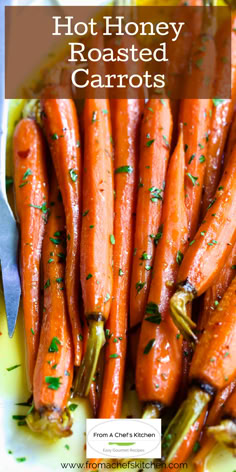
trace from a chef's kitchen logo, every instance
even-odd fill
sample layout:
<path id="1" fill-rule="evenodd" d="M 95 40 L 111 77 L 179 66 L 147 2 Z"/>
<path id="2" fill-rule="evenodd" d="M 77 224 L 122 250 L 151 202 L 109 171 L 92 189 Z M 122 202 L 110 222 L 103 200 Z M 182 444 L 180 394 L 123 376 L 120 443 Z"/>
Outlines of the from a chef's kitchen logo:
<path id="1" fill-rule="evenodd" d="M 161 419 L 152 420 L 130 419 L 117 419 L 113 420 L 91 419 L 87 419 L 86 424 L 87 443 L 86 452 L 87 458 L 98 458 L 100 459 L 108 457 L 117 458 L 161 458 Z"/>

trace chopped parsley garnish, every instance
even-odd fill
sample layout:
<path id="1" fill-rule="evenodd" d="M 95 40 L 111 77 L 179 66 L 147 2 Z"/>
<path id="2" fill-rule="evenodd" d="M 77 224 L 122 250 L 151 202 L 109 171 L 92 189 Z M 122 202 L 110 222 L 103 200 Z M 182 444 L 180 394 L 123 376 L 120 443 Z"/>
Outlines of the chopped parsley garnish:
<path id="1" fill-rule="evenodd" d="M 120 268 L 119 271 L 119 276 L 123 276 L 124 274 L 123 270 Z"/>
<path id="2" fill-rule="evenodd" d="M 47 376 L 46 375 L 45 380 L 48 385 L 48 388 L 52 390 L 58 390 L 60 386 L 61 385 L 60 380 L 61 377 L 55 377 Z"/>
<path id="3" fill-rule="evenodd" d="M 169 143 L 166 136 L 164 135 L 162 136 L 165 144 L 168 149 L 169 147 Z"/>
<path id="4" fill-rule="evenodd" d="M 108 110 L 106 109 L 102 109 L 102 111 L 103 115 L 107 115 L 108 114 Z"/>
<path id="5" fill-rule="evenodd" d="M 131 166 L 122 166 L 116 169 L 115 170 L 115 174 L 122 173 L 126 173 L 131 174 L 133 171 L 133 167 Z"/>
<path id="6" fill-rule="evenodd" d="M 92 274 L 90 273 L 89 273 L 86 278 L 86 280 L 90 280 L 88 279 L 92 278 Z"/>
<path id="7" fill-rule="evenodd" d="M 193 184 L 193 186 L 195 186 L 197 182 L 198 178 L 199 177 L 194 176 L 190 173 L 188 172 L 186 175 L 188 176 Z"/>
<path id="8" fill-rule="evenodd" d="M 116 353 L 112 354 L 108 357 L 113 358 L 117 358 L 120 356 Z"/>
<path id="9" fill-rule="evenodd" d="M 21 364 L 16 364 L 18 365 L 14 365 L 8 368 L 5 369 L 10 372 L 11 371 L 21 366 Z"/>
<path id="10" fill-rule="evenodd" d="M 64 280 L 64 278 L 60 277 L 61 278 L 56 278 L 56 282 L 58 283 L 62 283 Z"/>
<path id="11" fill-rule="evenodd" d="M 153 257 L 150 255 L 149 255 L 145 252 L 144 251 L 140 259 L 143 260 L 149 260 Z"/>
<path id="12" fill-rule="evenodd" d="M 190 164 L 193 160 L 194 159 L 196 154 L 192 154 L 192 155 L 189 160 L 188 164 Z"/>
<path id="13" fill-rule="evenodd" d="M 145 282 L 140 282 L 142 281 L 138 282 L 137 281 L 135 288 L 136 286 L 137 293 L 138 293 L 142 290 L 145 285 Z"/>
<path id="14" fill-rule="evenodd" d="M 59 238 L 55 238 L 51 237 L 49 238 L 52 243 L 56 245 L 62 244 L 61 243 L 61 239 Z"/>
<path id="15" fill-rule="evenodd" d="M 152 186 L 149 190 L 152 196 L 150 200 L 153 202 L 156 202 L 158 200 L 163 200 L 162 196 L 160 194 L 162 191 L 162 189 L 160 189 L 154 186 Z"/>
<path id="16" fill-rule="evenodd" d="M 44 287 L 44 289 L 48 288 L 50 285 L 50 279 L 48 279 L 45 284 Z"/>
<path id="17" fill-rule="evenodd" d="M 160 315 L 159 308 L 157 304 L 153 302 L 149 302 L 146 306 L 146 308 L 145 313 L 147 314 L 156 315 Z"/>
<path id="18" fill-rule="evenodd" d="M 78 406 L 78 404 L 72 403 L 68 406 L 68 407 L 71 412 L 72 410 L 72 412 L 76 410 Z"/>
<path id="19" fill-rule="evenodd" d="M 225 100 L 226 99 L 221 99 L 213 98 L 212 100 L 215 107 L 217 107 L 217 106 L 222 104 Z"/>
<path id="20" fill-rule="evenodd" d="M 200 163 L 204 163 L 205 161 L 205 156 L 203 155 L 202 154 L 199 158 Z"/>
<path id="21" fill-rule="evenodd" d="M 89 210 L 85 210 L 82 215 L 84 218 L 89 212 Z"/>
<path id="22" fill-rule="evenodd" d="M 110 300 L 110 295 L 108 292 L 105 297 L 104 302 L 105 303 Z"/>
<path id="23" fill-rule="evenodd" d="M 207 208 L 207 210 L 212 207 L 216 200 L 216 198 L 214 198 L 210 203 Z M 212 214 L 212 216 L 213 216 L 213 215 Z"/>
<path id="24" fill-rule="evenodd" d="M 179 250 L 177 252 L 176 261 L 178 265 L 180 265 L 182 261 L 184 256 L 183 257 L 183 253 Z"/>
<path id="25" fill-rule="evenodd" d="M 51 139 L 54 140 L 58 140 L 59 138 L 58 134 L 55 133 L 51 135 Z"/>
<path id="26" fill-rule="evenodd" d="M 14 182 L 12 177 L 8 176 L 7 175 L 5 180 L 6 188 L 7 189 L 8 189 L 12 186 L 13 182 Z"/>
<path id="27" fill-rule="evenodd" d="M 112 245 L 115 245 L 115 239 L 114 235 L 110 235 L 110 241 Z"/>
<path id="28" fill-rule="evenodd" d="M 154 143 L 155 139 L 151 139 L 152 140 L 148 140 L 146 143 L 146 147 L 149 147 Z"/>
<path id="29" fill-rule="evenodd" d="M 60 341 L 57 337 L 53 337 L 53 338 L 49 347 L 48 352 L 52 353 L 57 352 L 58 352 L 58 345 L 62 344 L 61 343 Z"/>
<path id="30" fill-rule="evenodd" d="M 145 348 L 144 349 L 143 353 L 146 354 L 148 354 L 153 346 L 155 342 L 155 339 L 151 339 L 147 344 Z"/>

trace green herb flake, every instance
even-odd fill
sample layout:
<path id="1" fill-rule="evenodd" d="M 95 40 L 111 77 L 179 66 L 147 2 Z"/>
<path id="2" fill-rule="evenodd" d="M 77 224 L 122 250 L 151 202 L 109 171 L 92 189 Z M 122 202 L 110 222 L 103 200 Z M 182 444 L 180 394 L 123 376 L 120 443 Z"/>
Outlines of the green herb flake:
<path id="1" fill-rule="evenodd" d="M 152 112 L 153 113 L 154 113 L 153 109 L 150 107 L 148 107 L 148 110 Z"/>
<path id="2" fill-rule="evenodd" d="M 104 302 L 105 303 L 110 300 L 110 295 L 108 292 L 105 297 Z"/>
<path id="3" fill-rule="evenodd" d="M 143 353 L 146 355 L 149 353 L 155 342 L 155 339 L 151 339 L 147 344 L 145 348 L 144 349 Z"/>
<path id="4" fill-rule="evenodd" d="M 142 257 L 141 255 L 140 260 L 149 260 L 153 257 L 150 255 L 149 255 L 145 252 L 143 252 Z"/>
<path id="5" fill-rule="evenodd" d="M 119 271 L 119 276 L 123 276 L 124 274 L 123 270 L 120 268 Z"/>
<path id="6" fill-rule="evenodd" d="M 207 210 L 212 207 L 216 200 L 216 198 L 214 198 L 210 203 L 207 208 Z M 214 214 L 211 216 L 216 216 Z"/>
<path id="7" fill-rule="evenodd" d="M 93 111 L 92 116 L 92 123 L 96 122 L 97 118 L 97 112 L 95 111 Z"/>
<path id="8" fill-rule="evenodd" d="M 146 312 L 146 314 L 155 315 L 160 315 L 159 308 L 157 304 L 153 302 L 149 302 L 146 306 L 145 314 Z"/>
<path id="9" fill-rule="evenodd" d="M 56 282 L 58 283 L 62 283 L 64 280 L 64 278 L 60 277 L 61 278 L 56 278 Z"/>
<path id="10" fill-rule="evenodd" d="M 179 250 L 177 252 L 176 261 L 179 266 L 182 262 L 183 258 L 184 257 L 182 252 Z"/>
<path id="11" fill-rule="evenodd" d="M 120 167 L 115 169 L 115 174 L 124 173 L 126 173 L 131 174 L 133 171 L 133 167 L 131 166 L 122 166 Z"/>
<path id="12" fill-rule="evenodd" d="M 55 261 L 53 260 L 55 259 L 52 258 L 48 259 L 48 261 L 49 265 L 51 263 Z"/>
<path id="13" fill-rule="evenodd" d="M 187 152 L 189 146 L 187 145 L 189 144 L 185 144 L 184 148 L 184 152 Z"/>
<path id="14" fill-rule="evenodd" d="M 115 245 L 115 239 L 114 235 L 110 235 L 110 241 L 112 245 Z"/>
<path id="15" fill-rule="evenodd" d="M 54 140 L 58 140 L 59 138 L 58 134 L 55 133 L 51 135 L 51 139 Z"/>
<path id="16" fill-rule="evenodd" d="M 76 169 L 73 169 L 73 168 L 69 170 L 69 174 L 72 181 L 75 182 L 77 181 L 78 177 L 77 172 L 76 174 Z"/>
<path id="17" fill-rule="evenodd" d="M 76 148 L 80 148 L 80 142 L 79 139 L 76 143 Z"/>
<path id="18" fill-rule="evenodd" d="M 86 278 L 86 280 L 88 280 L 92 278 L 93 277 L 91 273 L 89 273 Z"/>
<path id="19" fill-rule="evenodd" d="M 56 245 L 62 244 L 61 243 L 61 239 L 59 238 L 55 238 L 51 237 L 49 238 L 52 243 Z"/>
<path id="20" fill-rule="evenodd" d="M 58 345 L 62 344 L 61 343 L 61 342 L 57 337 L 53 337 L 53 338 L 49 347 L 48 352 L 52 353 L 57 352 L 58 352 Z"/>
<path id="21" fill-rule="evenodd" d="M 18 457 L 20 458 L 16 458 L 16 461 L 20 463 L 25 462 L 26 461 L 26 457 Z"/>
<path id="22" fill-rule="evenodd" d="M 70 446 L 67 444 L 66 443 L 64 447 L 66 448 L 64 449 L 70 450 Z"/>
<path id="23" fill-rule="evenodd" d="M 33 329 L 31 327 L 31 332 L 34 336 L 35 334 L 35 333 Z"/>
<path id="24" fill-rule="evenodd" d="M 192 164 L 191 163 L 195 157 L 196 155 L 197 154 L 192 154 L 192 155 L 189 160 L 188 164 Z"/>
<path id="25" fill-rule="evenodd" d="M 221 103 L 225 102 L 225 99 L 223 99 L 213 98 L 212 101 L 214 106 L 217 107 L 217 106 L 223 104 Z"/>
<path id="26" fill-rule="evenodd" d="M 78 404 L 72 403 L 68 406 L 68 407 L 71 412 L 72 410 L 72 412 L 76 410 L 78 408 Z"/>
<path id="27" fill-rule="evenodd" d="M 33 175 L 32 171 L 29 167 L 24 174 L 23 176 L 23 180 L 27 179 L 25 178 L 31 175 Z"/>
<path id="28" fill-rule="evenodd" d="M 166 103 L 164 99 L 160 99 L 160 101 L 162 104 L 162 105 L 166 106 Z"/>
<path id="29" fill-rule="evenodd" d="M 106 109 L 102 109 L 102 113 L 103 115 L 107 115 L 108 114 L 108 110 Z"/>
<path id="30" fill-rule="evenodd" d="M 9 372 L 21 366 L 21 364 L 16 364 L 18 365 L 14 365 L 5 369 Z"/>
<path id="31" fill-rule="evenodd" d="M 112 354 L 108 357 L 113 358 L 119 358 L 119 355 L 116 353 Z"/>
<path id="32" fill-rule="evenodd" d="M 200 443 L 197 441 L 196 441 L 193 447 L 193 453 L 197 453 L 199 451 L 200 447 Z"/>
<path id="33" fill-rule="evenodd" d="M 189 244 L 189 246 L 193 245 L 195 242 L 195 240 L 192 240 Z"/>
<path id="34" fill-rule="evenodd" d="M 149 147 L 154 143 L 155 139 L 151 139 L 152 140 L 148 140 L 146 143 L 146 147 Z"/>
<path id="35" fill-rule="evenodd" d="M 221 185 L 218 189 L 218 191 L 220 191 L 224 189 L 223 185 L 222 187 Z"/>
<path id="36" fill-rule="evenodd" d="M 143 288 L 145 286 L 145 282 L 140 282 L 142 281 L 138 282 L 137 282 L 135 286 L 137 291 L 138 294 Z"/>
<path id="37" fill-rule="evenodd" d="M 198 178 L 199 177 L 194 176 L 190 173 L 188 172 L 186 175 L 189 177 L 194 187 L 196 185 Z"/>
<path id="38" fill-rule="evenodd" d="M 82 215 L 84 218 L 89 212 L 89 210 L 85 210 Z"/>
<path id="39" fill-rule="evenodd" d="M 162 189 L 160 189 L 154 186 L 153 185 L 150 189 L 149 187 L 149 192 L 150 192 L 152 196 L 150 200 L 153 202 L 156 202 L 158 200 L 163 200 L 162 196 L 160 194 L 162 191 Z"/>
<path id="40" fill-rule="evenodd" d="M 47 376 L 45 377 L 45 381 L 48 385 L 48 388 L 52 390 L 58 390 L 60 386 L 61 385 L 60 380 L 61 377 L 57 377 Z"/>
<path id="41" fill-rule="evenodd" d="M 50 279 L 48 279 L 45 284 L 44 287 L 44 289 L 48 288 L 50 285 Z"/>
<path id="42" fill-rule="evenodd" d="M 231 266 L 232 270 L 236 270 L 236 265 L 233 265 Z"/>
<path id="43" fill-rule="evenodd" d="M 199 157 L 199 161 L 200 163 L 204 163 L 205 161 L 205 157 L 206 156 L 202 155 Z"/>

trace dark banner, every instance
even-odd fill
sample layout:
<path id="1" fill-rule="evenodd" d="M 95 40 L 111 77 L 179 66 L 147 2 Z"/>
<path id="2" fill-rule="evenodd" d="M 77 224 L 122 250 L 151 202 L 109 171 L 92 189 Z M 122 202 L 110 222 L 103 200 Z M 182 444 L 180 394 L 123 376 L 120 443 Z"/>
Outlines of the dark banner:
<path id="1" fill-rule="evenodd" d="M 225 7 L 109 7 L 48 7 L 6 7 L 5 13 L 6 29 L 5 98 L 38 98 L 42 96 L 64 98 L 104 97 L 117 98 L 167 97 L 175 99 L 190 98 L 230 98 L 231 84 L 231 20 L 229 8 Z"/>

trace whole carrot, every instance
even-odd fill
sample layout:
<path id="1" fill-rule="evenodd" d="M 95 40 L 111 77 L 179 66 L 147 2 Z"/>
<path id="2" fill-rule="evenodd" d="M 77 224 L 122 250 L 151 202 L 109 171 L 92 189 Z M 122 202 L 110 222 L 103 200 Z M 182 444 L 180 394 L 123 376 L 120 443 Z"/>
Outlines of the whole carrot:
<path id="1" fill-rule="evenodd" d="M 219 188 L 212 203 L 209 207 L 206 216 L 185 254 L 178 276 L 178 289 L 172 297 L 170 302 L 171 312 L 174 321 L 182 333 L 187 339 L 196 337 L 190 328 L 196 326 L 190 319 L 187 314 L 186 307 L 187 303 L 203 293 L 214 283 L 236 241 L 236 227 L 234 222 L 236 209 L 236 194 L 234 190 L 236 185 L 236 146 L 232 153 L 230 160 L 221 180 Z"/>
<path id="2" fill-rule="evenodd" d="M 16 208 L 20 224 L 21 242 L 20 256 L 23 304 L 27 359 L 27 369 L 29 384 L 32 385 L 33 375 L 38 349 L 40 326 L 40 316 L 39 309 L 40 299 L 39 295 L 40 285 L 40 264 L 42 244 L 45 226 L 48 214 L 48 187 L 46 165 L 46 149 L 42 133 L 36 122 L 30 119 L 23 119 L 18 124 L 15 130 L 13 142 L 14 162 L 14 179 L 16 203 Z"/>
<path id="3" fill-rule="evenodd" d="M 69 99 L 42 99 L 41 103 L 43 110 L 42 117 L 59 185 L 65 210 L 66 218 L 67 240 L 66 275 L 66 288 L 68 307 L 72 331 L 75 356 L 74 362 L 76 366 L 80 364 L 82 352 L 82 334 L 79 311 L 79 304 L 78 300 L 79 292 L 79 245 L 80 229 L 81 207 L 81 157 L 79 127 L 75 106 L 73 101 Z"/>
<path id="4" fill-rule="evenodd" d="M 115 208 L 114 231 L 115 241 L 113 259 L 114 280 L 111 312 L 106 327 L 107 340 L 105 358 L 105 365 L 101 400 L 99 411 L 99 418 L 119 418 L 121 414 L 125 365 L 126 355 L 126 333 L 128 321 L 129 292 L 131 269 L 131 262 L 133 250 L 133 235 L 134 231 L 133 214 L 135 209 L 137 186 L 138 146 L 138 134 L 143 104 L 143 100 L 124 99 L 113 102 L 113 115 L 115 155 L 114 163 L 115 171 Z"/>
<path id="5" fill-rule="evenodd" d="M 210 409 L 209 412 L 206 423 L 206 427 L 214 425 L 219 421 L 222 414 L 222 410 L 225 403 L 233 391 L 235 387 L 235 380 L 226 387 L 218 392 Z M 193 460 L 194 468 L 196 472 L 204 472 L 205 468 L 205 465 L 207 457 L 214 446 L 216 442 L 213 437 L 207 434 L 207 428 L 204 429 L 203 435 L 201 439 L 200 448 L 196 455 L 194 456 Z"/>
<path id="6" fill-rule="evenodd" d="M 166 172 L 170 150 L 170 146 L 172 134 L 172 120 L 169 100 L 150 99 L 145 106 L 144 115 L 141 126 L 141 130 L 138 196 L 136 214 L 136 221 L 134 247 L 134 252 L 130 295 L 130 325 L 132 327 L 141 322 L 144 315 L 151 278 L 151 271 L 155 245 L 161 236 L 161 232 L 159 228 L 161 216 L 162 204 Z"/>
<path id="7" fill-rule="evenodd" d="M 185 161 L 183 143 L 183 134 L 181 130 L 176 149 L 171 158 L 167 174 L 162 220 L 163 230 L 162 237 L 157 247 L 155 255 L 152 280 L 145 313 L 145 317 L 142 324 L 138 350 L 136 373 L 136 389 L 141 402 L 157 402 L 161 407 L 171 405 L 179 385 L 182 365 L 182 340 L 169 314 L 169 301 L 174 290 L 178 269 L 182 260 L 187 241 L 187 218 L 185 206 L 184 179 Z"/>
<path id="8" fill-rule="evenodd" d="M 229 134 L 226 148 L 224 158 L 224 168 L 225 168 L 229 160 L 232 153 L 234 147 L 236 143 L 236 112 L 235 112 L 233 117 L 231 125 Z"/>
<path id="9" fill-rule="evenodd" d="M 58 196 L 58 185 L 54 175 L 50 195 L 50 214 L 45 233 L 42 252 L 44 279 L 44 292 L 43 315 L 39 346 L 33 381 L 33 394 L 34 410 L 27 418 L 27 425 L 35 432 L 41 432 L 53 437 L 59 437 L 71 435 L 71 428 L 72 423 L 70 413 L 66 408 L 70 393 L 73 377 L 73 367 L 74 363 L 73 344 L 69 323 L 65 287 L 65 277 L 66 240 L 64 211 L 62 201 Z"/>
<path id="10" fill-rule="evenodd" d="M 234 456 L 236 452 L 236 387 L 233 392 L 225 404 L 223 412 L 222 419 L 219 425 L 208 427 L 208 434 L 211 434 L 218 442 L 222 443 L 227 447 L 232 450 Z"/>
<path id="11" fill-rule="evenodd" d="M 232 249 L 227 259 L 216 280 L 212 286 L 210 286 L 204 295 L 203 308 L 198 320 L 197 328 L 201 332 L 204 328 L 210 315 L 211 311 L 215 309 L 223 295 L 226 290 L 230 284 L 236 273 L 236 243 Z"/>
<path id="12" fill-rule="evenodd" d="M 222 162 L 222 158 L 226 140 L 229 128 L 233 115 L 236 97 L 236 55 L 232 52 L 231 71 L 231 99 L 225 100 L 214 98 L 213 103 L 212 116 L 209 136 L 208 139 L 208 149 L 206 159 L 206 170 L 204 180 L 204 187 L 202 209 L 203 217 L 206 212 L 208 206 L 212 200 L 216 191 L 219 182 Z M 230 59 L 229 55 L 230 47 L 230 37 L 229 39 L 227 24 L 224 22 L 218 34 L 217 43 L 218 47 L 218 51 L 216 69 L 216 79 L 214 87 L 214 93 L 215 97 L 220 96 L 224 96 L 225 83 L 228 79 L 230 72 Z M 234 51 L 236 44 L 236 15 L 233 15 L 232 26 L 231 50 Z"/>
<path id="13" fill-rule="evenodd" d="M 163 451 L 165 459 L 169 463 L 182 443 L 183 439 L 192 425 L 200 415 L 211 399 L 214 397 L 215 393 L 228 385 L 235 379 L 236 375 L 235 354 L 236 356 L 236 324 L 235 320 L 236 310 L 236 277 L 235 277 L 223 297 L 212 316 L 209 319 L 206 328 L 197 345 L 192 360 L 190 371 L 190 376 L 191 386 L 187 398 L 182 404 L 176 415 L 169 425 L 164 435 L 163 444 Z"/>
<path id="14" fill-rule="evenodd" d="M 84 114 L 85 134 L 83 200 L 83 210 L 81 244 L 81 280 L 85 314 L 89 327 L 89 335 L 85 354 L 76 379 L 75 392 L 82 396 L 88 395 L 92 379 L 95 372 L 100 351 L 105 341 L 104 330 L 104 323 L 108 318 L 110 311 L 112 295 L 113 279 L 112 259 L 115 240 L 113 232 L 113 208 L 114 204 L 113 185 L 113 153 L 111 141 L 111 128 L 109 103 L 107 99 L 91 99 L 85 99 Z M 116 172 L 123 172 L 120 168 Z"/>

